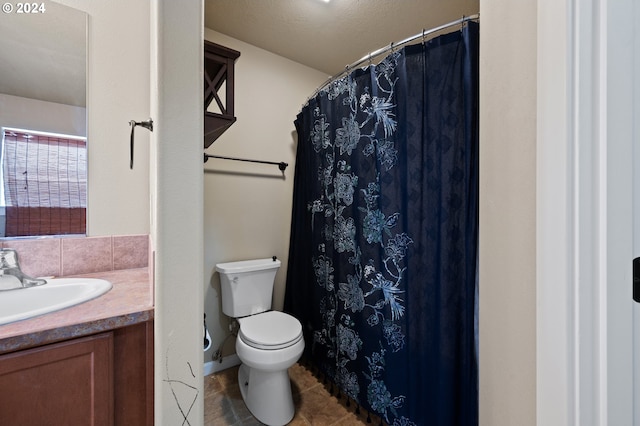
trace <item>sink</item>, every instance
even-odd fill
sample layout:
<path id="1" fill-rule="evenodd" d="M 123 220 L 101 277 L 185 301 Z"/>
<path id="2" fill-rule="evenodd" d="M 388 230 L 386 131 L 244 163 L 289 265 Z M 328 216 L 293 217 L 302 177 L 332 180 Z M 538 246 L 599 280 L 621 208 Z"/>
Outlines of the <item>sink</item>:
<path id="1" fill-rule="evenodd" d="M 107 280 L 88 278 L 56 278 L 47 280 L 47 284 L 39 286 L 5 291 L 0 291 L 0 325 L 30 318 L 80 304 L 103 295 L 112 288 L 112 284 Z"/>

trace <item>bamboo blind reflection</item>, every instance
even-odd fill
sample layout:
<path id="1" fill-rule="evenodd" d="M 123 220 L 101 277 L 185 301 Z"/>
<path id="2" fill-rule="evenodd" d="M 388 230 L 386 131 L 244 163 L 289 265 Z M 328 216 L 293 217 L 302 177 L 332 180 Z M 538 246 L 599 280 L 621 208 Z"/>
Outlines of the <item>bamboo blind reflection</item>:
<path id="1" fill-rule="evenodd" d="M 2 158 L 6 213 L 6 236 L 46 235 L 84 234 L 86 226 L 86 189 L 87 185 L 86 150 L 86 140 L 36 133 L 12 131 L 5 130 L 4 135 Z"/>

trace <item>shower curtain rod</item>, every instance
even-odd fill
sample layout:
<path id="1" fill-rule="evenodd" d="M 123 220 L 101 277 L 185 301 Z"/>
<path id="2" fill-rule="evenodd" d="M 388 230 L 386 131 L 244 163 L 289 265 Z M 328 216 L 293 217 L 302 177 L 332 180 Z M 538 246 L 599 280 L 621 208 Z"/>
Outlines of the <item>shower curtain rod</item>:
<path id="1" fill-rule="evenodd" d="M 346 66 L 344 70 L 337 74 L 331 77 L 314 92 L 307 100 L 307 102 L 318 94 L 318 93 L 332 82 L 350 71 L 366 62 L 371 62 L 372 59 L 380 55 L 421 38 L 423 39 L 427 36 L 452 26 L 462 24 L 468 21 L 478 20 L 481 16 L 478 14 L 468 16 L 464 16 L 460 19 L 448 23 L 428 30 L 424 30 L 421 32 L 396 43 L 391 43 L 388 45 L 369 53 L 357 61 L 351 64 Z"/>

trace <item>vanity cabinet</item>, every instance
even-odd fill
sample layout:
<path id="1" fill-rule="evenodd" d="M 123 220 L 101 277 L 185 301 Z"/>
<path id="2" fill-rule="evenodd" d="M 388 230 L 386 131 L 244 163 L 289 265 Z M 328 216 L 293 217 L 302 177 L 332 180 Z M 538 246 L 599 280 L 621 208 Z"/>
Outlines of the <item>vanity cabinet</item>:
<path id="1" fill-rule="evenodd" d="M 147 321 L 101 333 L 14 352 L 0 356 L 0 425 L 90 425 L 94 426 L 111 425 L 153 425 L 153 321 Z"/>
<path id="2" fill-rule="evenodd" d="M 113 333 L 109 332 L 5 355 L 0 358 L 0 425 L 36 425 L 40 424 L 57 425 L 113 425 Z"/>

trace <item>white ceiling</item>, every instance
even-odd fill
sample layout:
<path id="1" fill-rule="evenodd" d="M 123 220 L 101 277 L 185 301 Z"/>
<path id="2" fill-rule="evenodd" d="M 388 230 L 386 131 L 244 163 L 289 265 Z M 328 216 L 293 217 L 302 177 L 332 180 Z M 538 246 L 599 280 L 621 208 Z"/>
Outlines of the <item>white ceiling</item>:
<path id="1" fill-rule="evenodd" d="M 478 12 L 478 0 L 332 0 L 328 2 L 320 0 L 205 0 L 205 26 L 209 28 L 331 75 L 339 73 L 346 66 L 366 56 L 369 52 L 432 28 Z M 46 13 L 33 15 L 3 14 L 0 23 L 0 93 L 84 107 L 86 96 L 86 14 L 48 0 Z"/>
<path id="2" fill-rule="evenodd" d="M 0 17 L 0 87 L 0 93 L 76 106 L 86 106 L 86 26 L 87 18 L 85 13 L 53 2 L 45 2 L 45 12 L 36 14 L 3 13 Z"/>
<path id="3" fill-rule="evenodd" d="M 346 66 L 366 56 L 369 52 L 414 35 L 428 29 L 477 13 L 479 9 L 479 0 L 332 0 L 328 3 L 321 0 L 205 0 L 205 27 L 277 54 L 331 75 L 341 72 Z"/>

